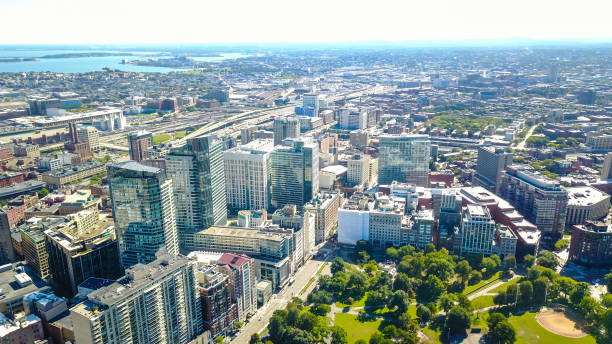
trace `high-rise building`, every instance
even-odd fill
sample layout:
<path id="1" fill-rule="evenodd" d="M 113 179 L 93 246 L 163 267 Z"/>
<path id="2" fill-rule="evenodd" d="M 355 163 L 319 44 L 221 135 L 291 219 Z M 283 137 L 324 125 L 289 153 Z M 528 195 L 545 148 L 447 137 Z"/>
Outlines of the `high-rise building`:
<path id="1" fill-rule="evenodd" d="M 42 230 L 42 226 L 23 226 L 20 230 L 20 235 L 21 233 L 23 255 L 29 267 L 42 279 L 46 279 L 50 276 L 49 263 L 49 258 L 46 247 L 46 241 Z"/>
<path id="2" fill-rule="evenodd" d="M 252 210 L 268 209 L 270 204 L 270 170 L 269 157 L 270 153 L 273 149 L 273 142 L 270 140 L 255 140 L 245 145 L 228 150 L 223 153 L 223 157 L 225 169 L 225 179 L 227 206 L 233 210 L 241 210 L 245 209 Z"/>
<path id="3" fill-rule="evenodd" d="M 128 135 L 128 139 L 130 159 L 139 162 L 144 159 L 144 151 L 149 147 L 153 146 L 153 137 L 152 133 L 145 131 L 138 131 L 136 132 L 130 132 Z"/>
<path id="4" fill-rule="evenodd" d="M 317 117 L 319 112 L 319 99 L 317 94 L 313 94 L 309 93 L 310 94 L 305 94 L 302 96 L 303 102 L 302 108 L 304 113 L 304 115 L 311 117 Z"/>
<path id="5" fill-rule="evenodd" d="M 295 140 L 292 147 L 282 146 L 276 146 L 270 154 L 270 175 L 271 183 L 270 188 L 271 198 L 270 200 L 272 208 L 280 208 L 289 204 L 294 204 L 301 208 L 306 203 L 310 201 L 319 190 L 319 156 L 318 145 L 311 139 L 305 138 Z"/>
<path id="6" fill-rule="evenodd" d="M 411 135 L 403 134 L 401 135 L 385 135 L 380 137 L 379 142 L 379 152 L 378 163 L 379 165 L 378 184 L 390 184 L 394 181 L 410 183 L 420 186 L 426 186 L 428 181 L 430 149 L 430 141 L 428 136 L 424 135 Z"/>
<path id="7" fill-rule="evenodd" d="M 26 208 L 23 204 L 16 206 L 7 206 L 0 208 L 0 264 L 3 265 L 16 260 L 12 243 L 11 231 L 16 227 L 17 223 L 24 218 L 24 212 Z"/>
<path id="8" fill-rule="evenodd" d="M 411 226 L 408 232 L 408 243 L 413 246 L 422 248 L 434 242 L 434 225 L 435 221 L 433 215 L 433 211 L 429 209 L 422 210 L 413 212 L 410 217 Z"/>
<path id="9" fill-rule="evenodd" d="M 343 198 L 341 193 L 331 191 L 333 192 L 323 192 L 314 197 L 304 208 L 304 210 L 315 214 L 315 243 L 319 244 L 329 239 L 334 233 L 334 229 L 337 228 L 338 222 L 338 210 L 342 204 Z"/>
<path id="10" fill-rule="evenodd" d="M 91 126 L 82 127 L 77 130 L 78 137 L 79 141 L 88 143 L 91 151 L 100 151 L 99 133 L 96 128 Z"/>
<path id="11" fill-rule="evenodd" d="M 114 218 L 120 241 L 122 252 L 122 262 L 124 266 L 131 266 L 138 263 L 148 263 L 154 261 L 159 252 L 165 251 L 171 255 L 178 254 L 178 244 L 172 183 L 161 169 L 143 165 L 133 161 L 108 164 L 107 178 L 110 182 L 110 191 Z"/>
<path id="12" fill-rule="evenodd" d="M 368 112 L 366 111 L 355 108 L 351 108 L 347 109 L 339 109 L 339 126 L 341 129 L 350 130 L 364 129 L 368 127 Z"/>
<path id="13" fill-rule="evenodd" d="M 71 315 L 74 328 L 74 338 L 77 343 L 93 344 L 146 343 L 171 343 L 186 344 L 197 337 L 202 331 L 201 307 L 195 274 L 196 263 L 183 256 L 174 256 L 166 255 L 146 265 L 139 264 L 126 271 L 126 276 L 116 282 L 91 292 L 83 302 L 71 308 Z"/>
<path id="14" fill-rule="evenodd" d="M 240 321 L 244 321 L 249 314 L 253 314 L 257 309 L 257 297 L 256 286 L 255 263 L 253 259 L 243 254 L 224 253 L 219 259 L 218 263 L 227 268 L 224 272 L 232 276 L 234 282 L 234 293 L 238 309 L 238 317 Z M 262 278 L 271 280 L 273 278 Z"/>
<path id="15" fill-rule="evenodd" d="M 347 160 L 347 183 L 351 186 L 366 184 L 370 183 L 370 156 L 365 154 L 360 155 L 354 155 L 351 159 Z"/>
<path id="16" fill-rule="evenodd" d="M 493 192 L 498 192 L 501 176 L 507 166 L 512 164 L 512 159 L 513 157 L 511 153 L 506 152 L 504 148 L 498 147 L 484 146 L 486 147 L 479 147 L 478 151 L 477 170 L 473 181 L 475 186 L 481 186 Z"/>
<path id="17" fill-rule="evenodd" d="M 240 138 L 243 145 L 247 144 L 255 139 L 255 133 L 258 129 L 258 127 L 256 126 L 248 126 L 250 127 L 241 128 L 241 136 Z"/>
<path id="18" fill-rule="evenodd" d="M 542 233 L 550 235 L 558 235 L 564 233 L 568 207 L 568 193 L 566 189 L 562 187 L 560 183 L 535 172 L 529 165 L 512 165 L 507 167 L 505 172 L 502 174 L 499 195 L 516 207 L 518 211 L 525 215 L 526 218 L 535 224 Z"/>
<path id="19" fill-rule="evenodd" d="M 227 220 L 226 187 L 223 156 L 223 142 L 212 136 L 204 136 L 191 139 L 183 146 L 175 148 L 166 157 L 166 171 L 173 182 L 174 192 L 174 198 L 176 202 L 177 226 L 180 238 L 181 249 L 185 241 L 184 236 L 192 232 L 201 230 L 213 225 L 225 225 Z"/>
<path id="20" fill-rule="evenodd" d="M 490 255 L 493 254 L 493 243 L 495 239 L 495 223 L 492 219 L 489 211 L 486 206 L 476 205 L 467 205 L 463 210 L 461 225 L 460 236 L 461 242 L 459 250 L 460 254 L 467 253 L 474 253 Z"/>
<path id="21" fill-rule="evenodd" d="M 300 120 L 296 117 L 278 117 L 274 119 L 273 129 L 274 127 L 274 145 L 280 145 L 284 139 L 289 138 L 298 138 L 300 135 Z"/>
<path id="22" fill-rule="evenodd" d="M 91 231 L 85 232 L 79 232 L 75 222 L 71 221 L 61 228 L 49 229 L 45 231 L 50 271 L 54 285 L 59 295 L 72 298 L 78 291 L 77 286 L 89 278 L 93 277 L 109 279 L 117 279 L 122 275 L 119 244 L 116 236 L 114 227 L 98 227 Z"/>
<path id="23" fill-rule="evenodd" d="M 589 265 L 610 266 L 612 263 L 612 224 L 608 221 L 586 221 L 586 223 L 573 226 L 569 251 L 569 259 L 579 264 Z"/>
<path id="24" fill-rule="evenodd" d="M 611 179 L 612 179 L 612 151 L 611 153 L 607 153 L 604 160 L 601 171 L 601 175 L 600 178 L 604 180 Z"/>

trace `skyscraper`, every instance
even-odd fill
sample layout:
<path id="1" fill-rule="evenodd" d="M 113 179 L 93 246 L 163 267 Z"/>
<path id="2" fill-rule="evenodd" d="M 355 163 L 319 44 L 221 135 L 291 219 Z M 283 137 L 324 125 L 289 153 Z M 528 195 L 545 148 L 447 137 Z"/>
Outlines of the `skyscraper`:
<path id="1" fill-rule="evenodd" d="M 132 132 L 128 134 L 128 138 L 130 159 L 139 162 L 144 159 L 144 151 L 149 147 L 153 146 L 153 138 L 152 133 L 145 131 L 138 131 L 136 132 Z"/>
<path id="2" fill-rule="evenodd" d="M 248 144 L 225 151 L 223 155 L 225 169 L 227 206 L 231 209 L 238 210 L 248 209 L 253 210 L 268 209 L 270 203 L 269 191 L 270 193 L 270 171 L 269 156 L 273 148 L 272 140 L 254 140 Z"/>
<path id="3" fill-rule="evenodd" d="M 154 261 L 159 253 L 164 250 L 171 255 L 178 255 L 178 245 L 174 203 L 172 181 L 168 179 L 160 168 L 146 166 L 133 161 L 126 162 L 114 163 L 108 166 L 107 176 L 110 182 L 110 191 L 114 218 L 119 237 L 122 250 L 122 262 L 124 266 L 131 266 L 138 263 L 148 263 Z"/>
<path id="4" fill-rule="evenodd" d="M 318 95 L 316 94 L 312 94 L 308 93 L 310 94 L 304 94 L 303 97 L 303 103 L 302 107 L 304 112 L 304 115 L 311 117 L 317 117 L 319 112 L 319 102 Z"/>
<path id="5" fill-rule="evenodd" d="M 176 201 L 177 226 L 182 247 L 184 240 L 183 236 L 187 233 L 201 230 L 213 225 L 225 225 L 227 221 L 227 212 L 225 178 L 223 156 L 223 143 L 212 136 L 204 136 L 191 139 L 184 145 L 174 149 L 166 157 L 166 169 L 168 177 L 172 179 L 174 188 L 174 197 Z"/>
<path id="6" fill-rule="evenodd" d="M 507 166 L 512 164 L 512 159 L 513 157 L 511 153 L 505 152 L 504 148 L 498 147 L 485 146 L 478 149 L 477 173 L 474 177 L 474 185 L 483 187 L 493 192 L 498 193 L 501 176 Z"/>
<path id="7" fill-rule="evenodd" d="M 379 167 L 378 184 L 390 184 L 394 181 L 409 183 L 419 186 L 426 186 L 428 181 L 430 149 L 430 141 L 427 135 L 411 135 L 404 134 L 400 135 L 385 135 L 380 137 L 379 142 Z"/>
<path id="8" fill-rule="evenodd" d="M 310 138 L 303 138 L 294 141 L 292 147 L 284 146 L 278 146 L 270 153 L 271 207 L 276 208 L 280 208 L 289 204 L 295 204 L 300 208 L 306 203 L 310 201 L 319 191 L 319 156 L 318 145 Z"/>
<path id="9" fill-rule="evenodd" d="M 174 256 L 166 255 L 146 265 L 139 264 L 126 271 L 126 276 L 113 284 L 101 288 L 89 294 L 86 300 L 70 309 L 74 328 L 75 342 L 93 344 L 146 343 L 170 343 L 185 344 L 196 338 L 203 330 L 199 294 L 196 287 L 196 263 L 183 256 Z"/>
<path id="10" fill-rule="evenodd" d="M 283 140 L 287 138 L 296 138 L 300 136 L 300 120 L 296 117 L 278 117 L 274 119 L 274 145 L 278 145 L 282 143 Z"/>
<path id="11" fill-rule="evenodd" d="M 607 153 L 601 169 L 601 174 L 600 178 L 605 180 L 610 179 L 612 179 L 612 153 Z"/>

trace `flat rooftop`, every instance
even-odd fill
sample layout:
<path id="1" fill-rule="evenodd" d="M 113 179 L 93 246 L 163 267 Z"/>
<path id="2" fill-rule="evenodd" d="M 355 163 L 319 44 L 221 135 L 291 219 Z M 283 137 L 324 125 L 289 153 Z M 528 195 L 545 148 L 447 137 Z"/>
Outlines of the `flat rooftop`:
<path id="1" fill-rule="evenodd" d="M 593 187 L 589 186 L 580 186 L 578 187 L 572 187 L 566 188 L 569 197 L 568 201 L 568 205 L 573 206 L 585 206 L 592 205 L 598 203 L 607 199 L 609 201 L 610 197 L 611 196 Z"/>
<path id="2" fill-rule="evenodd" d="M 26 295 L 35 292 L 51 292 L 51 287 L 46 284 L 42 279 L 24 263 L 13 263 L 9 269 L 0 273 L 0 288 L 4 296 L 0 298 L 0 303 L 7 303 L 17 299 L 21 299 Z M 24 273 L 30 278 L 32 283 L 22 286 L 21 287 L 17 281 L 17 274 Z"/>
<path id="3" fill-rule="evenodd" d="M 268 232 L 264 233 L 256 230 L 244 228 L 234 227 L 227 227 L 213 226 L 201 231 L 197 234 L 202 234 L 218 236 L 229 236 L 239 238 L 261 239 L 277 241 L 282 241 L 286 239 L 279 234 L 270 233 Z"/>

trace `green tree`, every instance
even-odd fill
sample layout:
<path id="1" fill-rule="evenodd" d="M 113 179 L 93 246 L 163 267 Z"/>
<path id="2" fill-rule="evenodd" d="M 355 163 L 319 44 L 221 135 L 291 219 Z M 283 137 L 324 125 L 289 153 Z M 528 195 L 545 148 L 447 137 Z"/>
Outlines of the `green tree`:
<path id="1" fill-rule="evenodd" d="M 497 344 L 511 344 L 516 342 L 516 332 L 513 326 L 506 320 L 499 322 L 494 325 L 489 327 L 488 337 L 489 337 L 492 343 Z"/>
<path id="2" fill-rule="evenodd" d="M 369 343 L 370 344 L 392 344 L 393 342 L 389 339 L 385 338 L 383 334 L 379 332 L 375 332 L 375 334 L 374 332 L 370 338 Z"/>
<path id="3" fill-rule="evenodd" d="M 485 269 L 485 273 L 487 277 L 489 277 L 493 275 L 497 269 L 498 266 L 495 260 L 489 257 L 485 257 L 482 261 L 481 266 Z"/>
<path id="4" fill-rule="evenodd" d="M 539 256 L 537 261 L 538 265 L 540 265 L 551 269 L 555 269 L 558 265 L 558 260 L 556 256 L 551 252 L 549 251 L 544 250 L 540 251 Z"/>
<path id="5" fill-rule="evenodd" d="M 421 323 L 426 323 L 430 321 L 431 319 L 432 313 L 429 308 L 421 304 L 417 308 L 416 313 L 419 318 Z"/>
<path id="6" fill-rule="evenodd" d="M 455 267 L 455 271 L 459 277 L 460 277 L 462 282 L 465 283 L 467 280 L 469 276 L 472 269 L 468 262 L 465 260 L 461 260 Z"/>
<path id="7" fill-rule="evenodd" d="M 512 270 L 516 269 L 517 263 L 516 264 L 516 259 L 514 255 L 509 255 L 504 258 L 504 269 L 507 270 Z"/>
<path id="8" fill-rule="evenodd" d="M 482 275 L 479 271 L 475 270 L 474 270 L 470 273 L 469 282 L 470 285 L 474 285 L 478 283 L 482 280 Z"/>
<path id="9" fill-rule="evenodd" d="M 268 327 L 268 331 L 270 339 L 275 343 L 281 343 L 283 339 L 283 335 L 285 327 L 285 323 L 284 318 L 281 312 L 276 312 L 271 318 Z M 286 318 L 286 311 L 285 316 Z"/>
<path id="10" fill-rule="evenodd" d="M 535 260 L 536 260 L 534 256 L 530 254 L 528 254 L 523 257 L 523 265 L 525 269 L 526 269 L 533 266 L 535 264 Z"/>
<path id="11" fill-rule="evenodd" d="M 330 269 L 332 274 L 334 275 L 338 272 L 345 272 L 345 263 L 343 259 L 339 257 L 336 257 L 332 262 Z"/>
<path id="12" fill-rule="evenodd" d="M 398 307 L 397 308 L 396 310 L 397 314 L 401 314 L 405 313 L 408 309 L 409 305 L 409 298 L 406 292 L 402 291 L 403 290 L 398 290 L 391 294 L 388 303 L 390 308 Z"/>
<path id="13" fill-rule="evenodd" d="M 397 261 L 399 257 L 399 253 L 398 250 L 392 247 L 388 247 L 390 248 L 387 248 L 386 253 L 387 258 L 388 258 L 394 261 Z"/>
<path id="14" fill-rule="evenodd" d="M 249 344 L 262 344 L 262 342 L 259 334 L 257 333 L 253 333 L 249 341 Z"/>
<path id="15" fill-rule="evenodd" d="M 455 304 L 455 300 L 452 294 L 444 294 L 446 295 L 442 295 L 439 300 L 441 306 L 444 311 L 444 312 L 448 312 Z"/>
<path id="16" fill-rule="evenodd" d="M 224 338 L 221 336 L 219 336 L 215 338 L 215 343 L 220 344 L 222 344 L 224 342 Z"/>
<path id="17" fill-rule="evenodd" d="M 365 302 L 365 306 L 370 310 L 375 310 L 380 309 L 385 307 L 386 301 L 384 297 L 380 292 L 376 291 L 372 291 L 367 294 Z"/>
<path id="18" fill-rule="evenodd" d="M 527 270 L 527 276 L 529 280 L 534 281 L 539 278 L 541 274 L 540 270 L 536 267 L 532 267 L 528 269 Z"/>
<path id="19" fill-rule="evenodd" d="M 543 304 L 546 302 L 545 298 L 547 297 L 548 281 L 549 280 L 545 277 L 540 277 L 533 282 L 533 301 L 537 304 Z"/>
<path id="20" fill-rule="evenodd" d="M 562 251 L 569 247 L 569 240 L 565 239 L 560 239 L 555 243 L 554 248 L 555 251 L 558 252 Z"/>
<path id="21" fill-rule="evenodd" d="M 469 314 L 467 310 L 459 306 L 455 306 L 448 312 L 446 321 L 446 325 L 449 331 L 453 333 L 457 333 L 462 332 L 470 328 L 471 323 L 471 319 Z"/>
<path id="22" fill-rule="evenodd" d="M 347 334 L 346 330 L 341 327 L 337 326 L 335 326 L 331 328 L 331 335 L 332 339 L 331 340 L 331 344 L 348 344 Z"/>
<path id="23" fill-rule="evenodd" d="M 308 332 L 312 331 L 317 324 L 318 322 L 317 316 L 309 312 L 302 312 L 299 316 L 298 318 L 297 325 L 298 328 L 307 332 Z"/>
<path id="24" fill-rule="evenodd" d="M 519 292 L 518 291 L 518 286 L 515 284 L 511 284 L 507 287 L 506 291 L 506 295 L 507 303 L 510 304 L 514 304 L 517 300 Z"/>
<path id="25" fill-rule="evenodd" d="M 446 289 L 444 284 L 437 276 L 433 275 L 429 275 L 423 284 L 419 288 L 417 293 L 417 297 L 420 302 L 425 302 L 434 301 L 438 299 L 442 295 Z"/>
<path id="26" fill-rule="evenodd" d="M 325 304 L 318 304 L 310 308 L 310 312 L 316 315 L 321 316 L 325 316 L 330 312 L 331 308 L 329 305 Z"/>
<path id="27" fill-rule="evenodd" d="M 533 284 L 529 281 L 524 281 L 519 284 L 519 291 L 520 289 L 519 298 L 519 302 L 523 305 L 529 305 L 531 302 L 533 298 Z"/>
<path id="28" fill-rule="evenodd" d="M 39 191 L 38 192 L 38 196 L 39 198 L 43 198 L 47 196 L 49 193 L 49 191 L 45 188 L 44 188 Z"/>
<path id="29" fill-rule="evenodd" d="M 612 272 L 607 274 L 606 274 L 604 278 L 606 282 L 607 290 L 608 288 L 608 293 L 611 293 L 612 295 Z"/>
<path id="30" fill-rule="evenodd" d="M 498 294 L 493 297 L 493 301 L 495 305 L 500 305 L 498 306 L 504 305 L 508 303 L 506 291 L 501 290 Z"/>

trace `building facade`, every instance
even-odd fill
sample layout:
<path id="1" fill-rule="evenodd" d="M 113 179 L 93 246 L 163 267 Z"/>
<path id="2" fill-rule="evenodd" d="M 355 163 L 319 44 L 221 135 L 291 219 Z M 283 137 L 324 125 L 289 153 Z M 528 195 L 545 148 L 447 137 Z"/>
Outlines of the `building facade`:
<path id="1" fill-rule="evenodd" d="M 378 177 L 378 184 L 390 184 L 394 181 L 409 183 L 419 186 L 426 186 L 428 181 L 430 149 L 430 142 L 428 136 L 422 135 L 403 135 L 384 135 L 379 138 L 379 153 L 378 162 L 379 166 Z"/>
<path id="2" fill-rule="evenodd" d="M 120 241 L 123 266 L 131 266 L 141 262 L 145 264 L 155 260 L 157 255 L 164 250 L 169 254 L 178 254 L 178 242 L 172 183 L 159 168 L 149 167 L 133 161 L 109 164 L 107 176 L 109 180 L 113 214 Z"/>
<path id="3" fill-rule="evenodd" d="M 481 186 L 493 192 L 498 192 L 501 176 L 507 166 L 512 164 L 512 154 L 505 151 L 505 149 L 500 147 L 485 146 L 478 148 L 477 172 L 474 178 L 474 185 Z"/>
<path id="4" fill-rule="evenodd" d="M 144 151 L 149 147 L 153 146 L 153 137 L 152 133 L 145 131 L 140 131 L 136 132 L 132 132 L 128 134 L 128 139 L 129 151 L 130 159 L 139 162 L 144 159 Z"/>
<path id="5" fill-rule="evenodd" d="M 489 255 L 493 254 L 493 243 L 495 239 L 495 223 L 492 219 L 488 207 L 477 205 L 468 205 L 463 211 L 460 234 L 461 243 L 459 250 L 460 254 L 469 253 L 475 253 Z"/>
<path id="6" fill-rule="evenodd" d="M 572 226 L 572 232 L 569 251 L 569 259 L 579 264 L 590 265 L 612 265 L 612 225 L 608 222 L 602 222 L 588 221 L 584 224 Z"/>
<path id="7" fill-rule="evenodd" d="M 274 119 L 273 130 L 274 128 L 274 145 L 280 145 L 284 139 L 289 138 L 298 138 L 300 135 L 300 120 L 296 117 L 278 117 Z"/>

